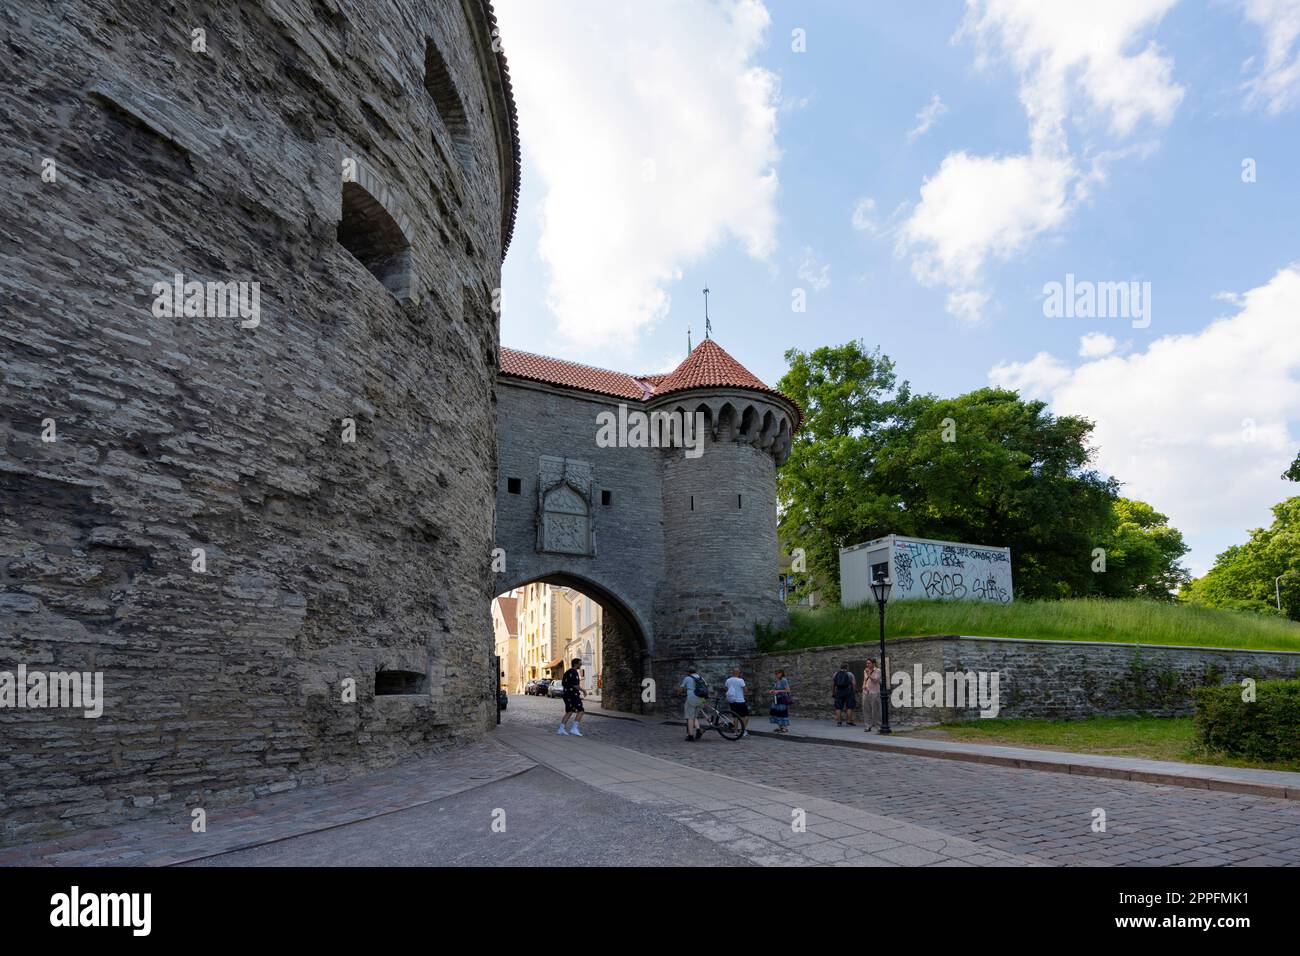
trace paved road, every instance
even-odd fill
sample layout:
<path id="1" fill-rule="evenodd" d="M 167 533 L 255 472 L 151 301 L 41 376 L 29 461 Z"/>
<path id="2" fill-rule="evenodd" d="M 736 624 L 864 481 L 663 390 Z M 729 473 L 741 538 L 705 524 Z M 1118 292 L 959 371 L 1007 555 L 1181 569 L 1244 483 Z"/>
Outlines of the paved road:
<path id="1" fill-rule="evenodd" d="M 584 725 L 589 741 L 614 744 L 691 767 L 811 795 L 849 807 L 897 819 L 974 842 L 980 846 L 1053 864 L 1210 866 L 1238 864 L 1300 866 L 1300 802 L 1115 780 L 1004 768 L 765 738 L 726 742 L 710 732 L 699 743 L 685 743 L 683 727 L 590 716 Z M 560 701 L 514 696 L 503 724 L 553 730 L 562 710 Z M 1105 811 L 1106 832 L 1093 832 L 1094 810 Z M 587 741 L 560 739 L 580 747 Z"/>
<path id="2" fill-rule="evenodd" d="M 691 866 L 698 865 L 701 839 L 689 829 L 636 804 L 602 792 L 539 766 L 516 776 L 455 795 L 435 803 L 332 829 L 198 861 L 190 866 Z M 746 858 L 715 847 L 708 852 L 711 864 L 736 866 L 751 865 Z M 493 831 L 493 822 L 504 810 L 504 831 Z"/>

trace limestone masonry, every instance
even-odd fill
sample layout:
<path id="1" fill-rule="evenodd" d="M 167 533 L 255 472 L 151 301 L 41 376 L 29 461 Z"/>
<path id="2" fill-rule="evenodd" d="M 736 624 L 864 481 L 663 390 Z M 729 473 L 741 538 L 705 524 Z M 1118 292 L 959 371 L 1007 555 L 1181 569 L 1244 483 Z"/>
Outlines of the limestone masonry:
<path id="1" fill-rule="evenodd" d="M 0 241 L 0 671 L 103 672 L 104 704 L 98 720 L 67 709 L 0 709 L 0 818 L 7 843 L 168 807 L 175 815 L 391 762 L 418 749 L 482 736 L 492 721 L 489 606 L 496 448 L 493 393 L 499 351 L 493 297 L 513 220 L 519 171 L 513 99 L 485 0 L 290 0 L 237 4 L 15 0 L 0 11 L 5 54 L 0 71 L 0 156 L 8 173 Z"/>

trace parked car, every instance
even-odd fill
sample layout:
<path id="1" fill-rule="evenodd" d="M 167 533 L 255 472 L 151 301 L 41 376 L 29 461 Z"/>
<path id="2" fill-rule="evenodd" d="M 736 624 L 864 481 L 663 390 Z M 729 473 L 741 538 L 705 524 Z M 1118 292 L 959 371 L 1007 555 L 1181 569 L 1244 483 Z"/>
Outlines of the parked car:
<path id="1" fill-rule="evenodd" d="M 501 710 L 507 709 L 508 705 L 508 692 L 504 689 L 499 689 L 498 694 L 498 705 Z"/>
<path id="2" fill-rule="evenodd" d="M 535 693 L 539 696 L 548 696 L 548 689 L 553 680 L 549 679 L 539 679 L 536 684 Z"/>
<path id="3" fill-rule="evenodd" d="M 534 695 L 536 691 L 536 679 L 529 679 L 524 686 L 524 695 Z"/>
<path id="4" fill-rule="evenodd" d="M 561 680 L 555 679 L 549 682 L 547 695 L 550 697 L 555 698 L 561 697 L 563 692 L 563 685 Z"/>

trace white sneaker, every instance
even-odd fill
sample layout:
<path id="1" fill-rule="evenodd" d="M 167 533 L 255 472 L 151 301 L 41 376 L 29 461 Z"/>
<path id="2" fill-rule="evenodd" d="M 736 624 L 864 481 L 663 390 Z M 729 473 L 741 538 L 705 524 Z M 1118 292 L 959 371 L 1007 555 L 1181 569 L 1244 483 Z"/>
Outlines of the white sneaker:
<path id="1" fill-rule="evenodd" d="M 581 737 L 583 736 L 580 731 L 576 724 L 569 733 L 572 735 Z"/>
<path id="2" fill-rule="evenodd" d="M 743 738 L 748 738 L 750 735 L 746 730 L 742 735 Z"/>
<path id="3" fill-rule="evenodd" d="M 568 735 L 565 728 L 563 724 L 557 729 L 557 735 Z"/>

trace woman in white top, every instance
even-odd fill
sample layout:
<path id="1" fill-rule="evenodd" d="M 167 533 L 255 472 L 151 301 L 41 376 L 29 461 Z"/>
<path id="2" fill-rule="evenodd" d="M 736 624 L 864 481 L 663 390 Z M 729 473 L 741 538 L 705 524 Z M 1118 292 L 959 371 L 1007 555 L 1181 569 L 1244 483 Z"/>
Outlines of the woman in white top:
<path id="1" fill-rule="evenodd" d="M 741 669 L 737 667 L 732 669 L 732 676 L 725 681 L 726 693 L 726 700 L 732 712 L 736 714 L 741 720 L 743 737 L 748 737 L 747 726 L 749 714 L 745 697 L 746 683 L 740 675 Z"/>

